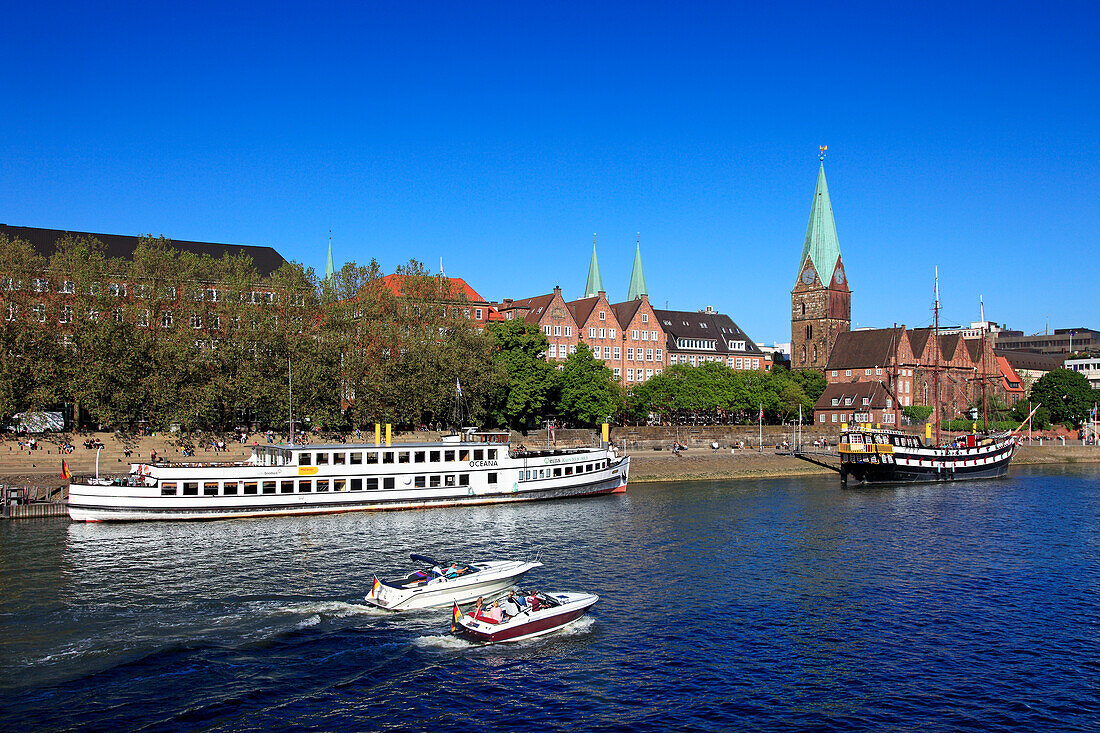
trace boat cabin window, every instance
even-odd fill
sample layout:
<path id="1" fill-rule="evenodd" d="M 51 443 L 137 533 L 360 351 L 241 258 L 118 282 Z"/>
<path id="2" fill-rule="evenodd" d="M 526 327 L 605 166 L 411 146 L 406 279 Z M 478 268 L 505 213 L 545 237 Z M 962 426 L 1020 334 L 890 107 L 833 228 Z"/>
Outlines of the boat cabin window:
<path id="1" fill-rule="evenodd" d="M 497 456 L 497 449 L 490 449 L 486 452 L 488 453 L 488 460 L 496 460 Z"/>
<path id="2" fill-rule="evenodd" d="M 484 460 L 484 449 L 475 449 L 473 453 L 474 453 L 474 460 L 479 461 Z"/>
<path id="3" fill-rule="evenodd" d="M 363 456 L 362 452 L 350 452 L 350 464 L 355 465 L 361 465 L 363 461 Z"/>
<path id="4" fill-rule="evenodd" d="M 352 478 L 351 481 L 351 491 L 362 491 L 363 487 L 363 480 L 360 478 Z"/>
<path id="5" fill-rule="evenodd" d="M 300 452 L 299 455 L 299 465 L 306 466 L 311 465 L 312 463 L 311 453 L 307 452 Z"/>
<path id="6" fill-rule="evenodd" d="M 323 465 L 329 465 L 329 454 L 320 452 L 316 454 L 316 462 L 318 466 Z"/>
<path id="7" fill-rule="evenodd" d="M 206 496 L 217 496 L 219 493 L 219 483 L 215 481 L 216 482 L 204 482 L 204 487 L 203 494 Z"/>
<path id="8" fill-rule="evenodd" d="M 455 459 L 455 450 L 446 450 L 444 453 L 444 460 L 447 462 L 453 462 Z"/>
<path id="9" fill-rule="evenodd" d="M 431 463 L 440 462 L 441 452 L 437 450 L 434 450 L 429 452 L 429 459 Z"/>
<path id="10" fill-rule="evenodd" d="M 246 481 L 244 484 L 243 493 L 246 495 L 256 495 L 258 492 L 258 483 L 254 481 L 250 482 Z"/>
<path id="11" fill-rule="evenodd" d="M 316 483 L 316 487 L 317 492 L 328 492 L 330 487 L 330 481 L 326 479 L 324 480 L 318 480 Z"/>
<path id="12" fill-rule="evenodd" d="M 426 451 L 414 451 L 414 463 L 424 463 L 426 460 Z"/>
<path id="13" fill-rule="evenodd" d="M 492 484 L 497 484 L 497 473 L 487 473 L 487 483 Z"/>
<path id="14" fill-rule="evenodd" d="M 366 452 L 366 464 L 377 464 L 379 461 L 378 452 L 374 451 Z"/>
<path id="15" fill-rule="evenodd" d="M 403 464 L 408 464 L 410 461 L 410 451 L 399 451 L 398 454 L 398 463 Z"/>
<path id="16" fill-rule="evenodd" d="M 414 488 L 422 488 L 426 487 L 426 476 L 422 475 L 418 475 L 414 477 Z"/>
<path id="17" fill-rule="evenodd" d="M 298 480 L 298 491 L 301 493 L 309 493 L 312 491 L 311 480 Z M 294 493 L 294 481 L 282 481 L 281 493 Z"/>
<path id="18" fill-rule="evenodd" d="M 366 487 L 368 491 L 373 491 L 378 489 L 378 478 L 368 478 Z"/>
<path id="19" fill-rule="evenodd" d="M 460 456 L 459 460 L 463 462 L 468 462 L 470 459 L 470 449 L 462 449 L 460 452 Z"/>
<path id="20" fill-rule="evenodd" d="M 562 474 L 562 470 L 560 467 L 554 469 L 554 476 L 559 478 Z"/>
<path id="21" fill-rule="evenodd" d="M 441 484 L 441 479 L 440 475 L 433 475 L 429 477 L 429 483 L 430 487 L 434 488 L 438 488 Z"/>
<path id="22" fill-rule="evenodd" d="M 182 493 L 186 496 L 198 496 L 198 482 L 183 482 L 183 489 Z"/>
<path id="23" fill-rule="evenodd" d="M 333 491 L 338 492 L 342 492 L 346 491 L 346 479 L 334 479 L 333 482 Z"/>
<path id="24" fill-rule="evenodd" d="M 294 493 L 295 487 L 295 482 L 292 480 L 284 480 L 280 482 L 280 493 Z"/>
<path id="25" fill-rule="evenodd" d="M 340 452 L 338 453 L 333 453 L 333 464 L 338 465 L 344 465 L 346 462 L 346 453 Z"/>
<path id="26" fill-rule="evenodd" d="M 239 482 L 235 481 L 228 481 L 223 483 L 223 495 L 238 495 Z"/>
<path id="27" fill-rule="evenodd" d="M 394 453 L 391 451 L 387 451 L 383 453 L 383 464 L 394 464 Z"/>
<path id="28" fill-rule="evenodd" d="M 174 482 L 165 482 L 161 484 L 161 496 L 175 496 L 177 493 L 177 484 Z"/>
<path id="29" fill-rule="evenodd" d="M 571 466 L 566 466 L 564 470 L 566 476 L 567 475 L 572 475 L 573 471 L 573 467 Z"/>
<path id="30" fill-rule="evenodd" d="M 456 476 L 453 474 L 446 474 L 445 477 L 445 486 L 452 487 L 456 486 Z"/>
<path id="31" fill-rule="evenodd" d="M 383 479 L 383 490 L 391 490 L 395 488 L 395 479 L 392 477 L 388 477 Z"/>
<path id="32" fill-rule="evenodd" d="M 470 486 L 470 474 L 459 474 L 459 486 Z"/>
<path id="33" fill-rule="evenodd" d="M 276 481 L 263 481 L 263 494 L 276 494 Z"/>

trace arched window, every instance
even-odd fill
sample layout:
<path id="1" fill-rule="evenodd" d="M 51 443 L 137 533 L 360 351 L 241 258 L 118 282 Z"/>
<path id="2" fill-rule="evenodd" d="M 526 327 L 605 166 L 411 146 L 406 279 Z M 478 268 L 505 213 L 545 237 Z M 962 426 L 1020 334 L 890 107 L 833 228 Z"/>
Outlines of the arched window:
<path id="1" fill-rule="evenodd" d="M 817 354 L 817 348 L 815 344 L 813 347 L 813 359 L 816 363 L 818 357 Z"/>
<path id="2" fill-rule="evenodd" d="M 801 302 L 801 315 L 805 316 L 806 312 L 806 307 L 805 302 Z"/>
<path id="3" fill-rule="evenodd" d="M 804 344 L 801 349 L 801 362 L 805 363 L 806 359 L 806 348 Z"/>

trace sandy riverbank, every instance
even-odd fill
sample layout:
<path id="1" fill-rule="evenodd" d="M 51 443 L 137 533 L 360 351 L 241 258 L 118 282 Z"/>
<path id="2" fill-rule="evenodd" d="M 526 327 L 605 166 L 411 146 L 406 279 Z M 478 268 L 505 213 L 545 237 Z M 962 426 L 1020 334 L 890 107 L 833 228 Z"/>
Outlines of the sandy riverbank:
<path id="1" fill-rule="evenodd" d="M 639 482 L 756 478 L 829 474 L 829 470 L 786 456 L 778 456 L 768 447 L 762 453 L 749 449 L 730 454 L 728 448 L 715 452 L 708 448 L 691 448 L 676 457 L 671 452 L 640 449 L 628 451 L 632 459 L 630 481 Z M 73 453 L 62 455 L 49 439 L 39 439 L 39 450 L 20 449 L 17 440 L 10 438 L 0 441 L 0 485 L 30 487 L 42 497 L 49 495 L 54 499 L 67 483 L 60 476 L 62 458 L 74 475 L 95 473 L 96 451 L 84 448 L 82 435 Z M 147 460 L 151 451 L 156 450 L 159 456 L 178 459 L 178 440 L 154 436 L 124 442 L 110 434 L 99 434 L 105 446 L 99 457 L 100 470 L 106 474 L 126 471 L 130 461 Z M 1013 465 L 1100 463 L 1100 447 L 1075 445 L 1053 446 L 1023 445 L 1013 460 Z M 264 443 L 264 436 L 250 436 L 246 442 L 228 444 L 226 453 L 215 453 L 199 448 L 196 457 L 200 460 L 240 460 L 249 456 L 253 440 Z M 131 451 L 130 458 L 123 453 L 127 449 Z"/>

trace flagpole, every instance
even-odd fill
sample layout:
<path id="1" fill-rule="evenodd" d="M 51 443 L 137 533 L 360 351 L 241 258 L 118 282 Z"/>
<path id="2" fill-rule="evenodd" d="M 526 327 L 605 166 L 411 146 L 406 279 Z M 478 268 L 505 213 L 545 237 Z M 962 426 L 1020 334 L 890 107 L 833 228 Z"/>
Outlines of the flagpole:
<path id="1" fill-rule="evenodd" d="M 758 439 L 759 445 L 759 452 L 763 453 L 762 434 L 762 416 L 763 418 L 762 402 L 758 414 L 758 423 L 759 435 Z"/>

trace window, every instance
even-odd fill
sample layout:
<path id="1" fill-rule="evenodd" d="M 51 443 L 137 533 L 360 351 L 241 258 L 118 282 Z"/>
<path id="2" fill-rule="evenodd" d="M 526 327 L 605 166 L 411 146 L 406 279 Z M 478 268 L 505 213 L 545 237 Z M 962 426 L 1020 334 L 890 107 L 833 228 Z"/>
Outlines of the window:
<path id="1" fill-rule="evenodd" d="M 753 369 L 759 369 L 760 365 L 760 361 L 757 357 L 752 360 L 753 362 Z"/>
<path id="2" fill-rule="evenodd" d="M 489 449 L 487 452 L 487 460 L 497 460 L 497 449 Z"/>
<path id="3" fill-rule="evenodd" d="M 869 405 L 870 401 L 870 397 L 865 397 L 863 398 L 862 399 L 862 404 L 865 405 Z"/>
<path id="4" fill-rule="evenodd" d="M 825 414 L 821 414 L 820 417 L 820 422 L 824 423 L 826 420 L 826 416 Z"/>
<path id="5" fill-rule="evenodd" d="M 258 483 L 254 481 L 246 481 L 243 485 L 243 494 L 250 495 L 256 495 L 258 492 Z"/>
<path id="6" fill-rule="evenodd" d="M 363 480 L 360 478 L 352 478 L 351 481 L 351 485 L 350 487 L 351 491 L 362 491 L 363 487 Z"/>
<path id="7" fill-rule="evenodd" d="M 69 281 L 65 280 L 67 281 L 63 281 L 61 288 L 58 292 L 62 293 L 71 294 L 75 292 L 75 284 L 73 281 Z"/>
<path id="8" fill-rule="evenodd" d="M 851 370 L 849 369 L 847 370 L 845 370 L 845 376 L 851 376 L 852 374 Z"/>
<path id="9" fill-rule="evenodd" d="M 631 360 L 631 362 L 634 358 L 634 349 L 631 347 L 627 347 L 626 352 L 626 356 L 627 360 Z"/>
<path id="10" fill-rule="evenodd" d="M 276 494 L 276 482 L 272 480 L 273 481 L 264 481 L 262 485 L 262 489 L 264 494 Z"/>
<path id="11" fill-rule="evenodd" d="M 611 327 L 608 331 L 608 336 L 611 340 L 616 338 L 616 329 L 612 328 Z"/>
<path id="12" fill-rule="evenodd" d="M 379 455 L 377 451 L 371 451 L 366 453 L 366 464 L 378 464 L 379 460 Z"/>
<path id="13" fill-rule="evenodd" d="M 198 496 L 198 482 L 183 482 L 183 489 L 182 493 L 186 496 Z"/>
<path id="14" fill-rule="evenodd" d="M 591 326 L 588 330 L 589 334 L 589 338 L 592 339 L 596 338 L 597 329 Z"/>
<path id="15" fill-rule="evenodd" d="M 176 288 L 173 286 L 166 286 L 164 289 L 164 296 L 166 299 L 173 300 L 176 298 Z"/>
<path id="16" fill-rule="evenodd" d="M 127 287 L 125 283 L 110 283 L 108 286 L 108 294 L 115 297 L 124 297 L 127 293 Z"/>
<path id="17" fill-rule="evenodd" d="M 837 421 L 837 414 L 835 413 L 833 413 L 831 417 L 831 422 L 836 423 Z"/>
<path id="18" fill-rule="evenodd" d="M 743 362 L 742 358 L 738 357 L 740 358 L 736 358 L 736 368 L 738 369 L 742 369 L 743 367 Z"/>
<path id="19" fill-rule="evenodd" d="M 646 361 L 653 361 L 653 349 L 647 347 L 646 352 Z"/>
<path id="20" fill-rule="evenodd" d="M 604 311 L 600 311 L 598 316 L 600 321 L 605 321 L 606 319 L 606 315 Z"/>
<path id="21" fill-rule="evenodd" d="M 487 483 L 492 484 L 497 484 L 497 473 L 487 473 Z"/>
<path id="22" fill-rule="evenodd" d="M 655 350 L 655 360 L 659 362 L 663 362 L 663 350 L 659 348 Z"/>
<path id="23" fill-rule="evenodd" d="M 383 464 L 394 464 L 394 453 L 391 451 L 387 451 L 383 453 L 382 460 Z"/>
<path id="24" fill-rule="evenodd" d="M 426 462 L 426 451 L 415 451 L 413 455 L 414 461 L 416 463 L 422 463 Z"/>
<path id="25" fill-rule="evenodd" d="M 641 317 L 642 324 L 643 323 L 648 323 L 648 314 L 644 313 L 643 313 Z"/>
<path id="26" fill-rule="evenodd" d="M 67 304 L 61 306 L 59 312 L 59 323 L 71 323 L 73 319 L 72 312 L 72 306 Z M 13 316 L 8 318 L 13 321 L 14 317 Z M 9 308 L 9 316 L 11 312 Z"/>
<path id="27" fill-rule="evenodd" d="M 470 474 L 460 474 L 458 478 L 459 480 L 459 486 L 464 486 L 468 487 L 470 484 Z"/>
<path id="28" fill-rule="evenodd" d="M 483 309 L 479 308 L 478 308 L 476 309 L 475 310 L 475 316 L 476 320 L 480 320 L 479 321 L 483 319 Z"/>
<path id="29" fill-rule="evenodd" d="M 177 484 L 174 482 L 164 482 L 161 486 L 161 496 L 175 496 L 177 493 Z"/>
<path id="30" fill-rule="evenodd" d="M 33 282 L 33 291 L 37 293 L 43 293 L 48 292 L 49 289 L 48 280 L 43 278 L 35 278 Z"/>
<path id="31" fill-rule="evenodd" d="M 634 369 L 630 368 L 626 370 L 626 375 L 627 381 L 634 381 Z"/>
<path id="32" fill-rule="evenodd" d="M 637 340 L 639 340 L 639 332 L 637 329 L 633 330 L 632 329 L 632 334 L 631 338 L 636 341 Z"/>
<path id="33" fill-rule="evenodd" d="M 600 337 L 598 338 L 603 339 L 607 338 L 606 332 L 606 328 L 600 328 L 598 332 Z"/>
<path id="34" fill-rule="evenodd" d="M 550 344 L 548 354 L 549 358 L 557 358 L 557 344 Z"/>
<path id="35" fill-rule="evenodd" d="M 441 454 L 439 450 L 434 450 L 429 452 L 429 461 L 433 463 L 439 462 Z"/>
<path id="36" fill-rule="evenodd" d="M 368 478 L 367 480 L 366 489 L 369 491 L 373 491 L 378 490 L 379 483 L 377 478 Z"/>
<path id="37" fill-rule="evenodd" d="M 161 326 L 164 328 L 171 328 L 173 324 L 173 315 L 171 311 L 167 311 L 162 314 L 161 321 Z"/>
<path id="38" fill-rule="evenodd" d="M 312 461 L 312 454 L 308 452 L 299 453 L 299 465 L 303 466 L 307 466 L 311 465 Z"/>
<path id="39" fill-rule="evenodd" d="M 332 453 L 332 460 L 333 464 L 338 465 L 344 465 L 346 462 L 346 454 L 342 452 Z"/>
<path id="40" fill-rule="evenodd" d="M 456 475 L 452 474 L 448 474 L 444 476 L 444 485 L 447 487 L 452 487 L 456 486 Z"/>
<path id="41" fill-rule="evenodd" d="M 445 450 L 444 453 L 444 462 L 453 462 L 455 459 L 455 450 Z"/>
<path id="42" fill-rule="evenodd" d="M 613 358 L 618 361 L 621 357 L 621 348 L 617 346 L 613 348 Z"/>
<path id="43" fill-rule="evenodd" d="M 320 493 L 321 492 L 329 492 L 330 482 L 327 478 L 323 480 L 318 480 L 316 483 L 316 491 Z"/>
<path id="44" fill-rule="evenodd" d="M 280 482 L 280 493 L 287 494 L 294 493 L 295 489 L 295 482 L 292 480 L 285 480 Z M 302 480 L 298 482 L 298 490 L 302 493 L 310 493 L 312 489 L 310 480 Z"/>
<path id="45" fill-rule="evenodd" d="M 831 402 L 832 406 L 838 406 L 839 404 L 839 398 L 832 398 Z"/>
<path id="46" fill-rule="evenodd" d="M 427 477 L 423 475 L 414 476 L 413 482 L 414 488 L 425 488 L 427 484 Z"/>
<path id="47" fill-rule="evenodd" d="M 192 328 L 197 329 L 201 329 L 202 325 L 202 319 L 201 315 L 197 314 L 192 314 L 190 317 L 190 321 Z"/>
<path id="48" fill-rule="evenodd" d="M 398 454 L 398 463 L 402 464 L 406 464 L 410 463 L 410 451 L 399 451 Z"/>
<path id="49" fill-rule="evenodd" d="M 388 477 L 383 479 L 383 490 L 391 490 L 395 488 L 395 479 L 392 477 Z"/>

